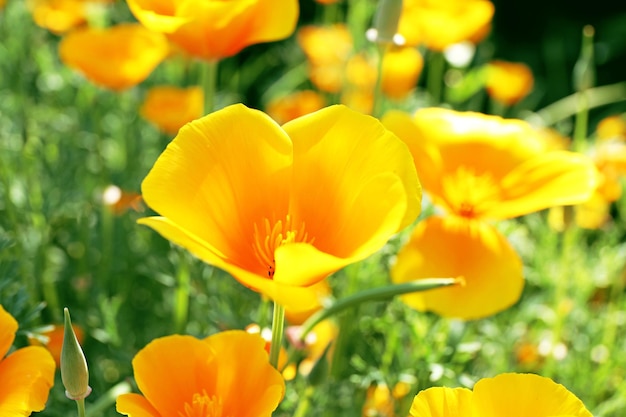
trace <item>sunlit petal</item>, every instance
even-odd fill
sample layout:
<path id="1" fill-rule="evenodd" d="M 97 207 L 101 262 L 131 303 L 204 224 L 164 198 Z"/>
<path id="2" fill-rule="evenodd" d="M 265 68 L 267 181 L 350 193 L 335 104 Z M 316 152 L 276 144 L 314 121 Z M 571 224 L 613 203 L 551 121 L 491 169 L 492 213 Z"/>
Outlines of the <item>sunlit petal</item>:
<path id="1" fill-rule="evenodd" d="M 15 337 L 15 333 L 18 328 L 18 324 L 16 320 L 6 311 L 2 305 L 0 305 L 0 358 L 4 357 L 9 350 L 13 343 Z"/>
<path id="2" fill-rule="evenodd" d="M 124 415 L 132 417 L 162 417 L 159 413 L 145 397 L 138 394 L 130 393 L 128 394 L 124 394 L 117 397 L 116 406 L 116 411 Z"/>
<path id="3" fill-rule="evenodd" d="M 467 410 L 471 410 L 472 392 L 465 388 L 456 388 L 434 387 L 421 391 L 414 399 L 409 414 L 412 417 L 468 417 L 472 415 Z"/>
<path id="4" fill-rule="evenodd" d="M 490 225 L 477 221 L 451 216 L 444 217 L 430 217 L 418 224 L 409 241 L 399 252 L 396 264 L 392 267 L 391 275 L 394 282 L 404 282 L 427 277 L 463 277 L 466 284 L 447 288 L 436 289 L 404 296 L 403 301 L 421 311 L 432 311 L 443 316 L 467 319 L 474 319 L 491 315 L 509 307 L 519 299 L 523 286 L 522 264 L 520 258 L 503 236 Z"/>

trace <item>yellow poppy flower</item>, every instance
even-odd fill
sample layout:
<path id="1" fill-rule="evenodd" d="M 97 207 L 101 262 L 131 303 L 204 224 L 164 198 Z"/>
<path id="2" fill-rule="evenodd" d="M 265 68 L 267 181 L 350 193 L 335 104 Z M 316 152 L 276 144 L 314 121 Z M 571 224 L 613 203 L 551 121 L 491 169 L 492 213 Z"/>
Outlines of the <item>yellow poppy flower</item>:
<path id="1" fill-rule="evenodd" d="M 325 106 L 325 101 L 322 95 L 312 90 L 305 90 L 292 93 L 288 95 L 271 100 L 267 105 L 267 113 L 280 124 L 282 124 L 302 116 L 313 112 L 319 110 Z"/>
<path id="2" fill-rule="evenodd" d="M 414 46 L 421 44 L 432 50 L 442 51 L 449 46 L 464 41 L 478 42 L 489 32 L 494 10 L 493 4 L 487 0 L 404 0 L 403 8 L 399 23 L 398 31 L 405 39 L 407 45 Z"/>
<path id="3" fill-rule="evenodd" d="M 6 356 L 13 343 L 18 326 L 17 322 L 0 304 L 0 415 L 7 416 L 28 416 L 34 411 L 40 411 L 44 409 L 50 390 L 54 383 L 55 362 L 51 355 L 45 348 L 37 346 L 31 346 L 18 349 Z"/>
<path id="4" fill-rule="evenodd" d="M 345 68 L 353 48 L 352 35 L 345 24 L 336 24 L 331 26 L 304 26 L 298 32 L 297 41 L 308 59 L 309 67 L 309 78 L 316 87 L 322 91 L 333 93 L 339 92 L 343 85 Z"/>
<path id="5" fill-rule="evenodd" d="M 531 69 L 526 65 L 522 63 L 518 63 L 495 60 L 488 64 L 487 69 L 486 90 L 490 97 L 497 101 L 509 106 L 518 102 L 529 94 L 532 90 L 534 81 Z"/>
<path id="6" fill-rule="evenodd" d="M 555 206 L 576 204 L 587 200 L 595 188 L 597 173 L 590 159 L 582 155 L 564 151 L 546 151 L 536 132 L 525 122 L 469 112 L 464 113 L 435 108 L 419 109 L 413 118 L 407 114 L 395 111 L 384 116 L 383 124 L 407 143 L 412 152 L 421 182 L 435 204 L 441 206 L 448 214 L 447 218 L 432 217 L 418 225 L 406 246 L 400 252 L 390 275 L 397 282 L 436 276 L 463 276 L 466 285 L 428 291 L 404 296 L 403 300 L 418 310 L 433 311 L 443 316 L 470 319 L 485 317 L 509 307 L 517 301 L 522 291 L 523 279 L 521 261 L 506 239 L 485 221 L 492 219 L 507 219 Z"/>
<path id="7" fill-rule="evenodd" d="M 597 138 L 601 140 L 612 139 L 617 139 L 622 141 L 626 141 L 626 117 L 619 115 L 614 115 L 605 118 L 601 120 L 598 124 L 596 128 L 596 132 Z"/>
<path id="8" fill-rule="evenodd" d="M 270 417 L 284 395 L 285 386 L 283 378 L 269 363 L 268 355 L 264 348 L 265 342 L 260 336 L 241 331 L 225 331 L 201 340 L 188 336 L 174 335 L 153 340 L 135 356 L 132 362 L 136 383 L 142 394 L 124 394 L 118 397 L 116 406 L 119 413 L 133 417 L 205 416 L 224 417 L 232 416 L 245 417 Z"/>
<path id="9" fill-rule="evenodd" d="M 186 248 L 201 259 L 228 272 L 243 284 L 265 295 L 291 310 L 307 310 L 318 304 L 317 294 L 308 287 L 348 264 L 361 260 L 380 249 L 391 236 L 414 220 L 419 213 L 421 192 L 411 155 L 406 146 L 376 120 L 339 105 L 323 109 L 280 126 L 264 113 L 239 104 L 230 106 L 185 125 L 158 160 L 142 184 L 144 202 L 163 216 L 140 219 L 140 223 L 150 226 L 168 239 Z"/>
<path id="10" fill-rule="evenodd" d="M 86 23 L 86 7 L 87 3 L 83 0 L 32 0 L 28 2 L 29 7 L 32 11 L 33 20 L 39 26 L 57 34 L 64 33 Z"/>
<path id="11" fill-rule="evenodd" d="M 436 387 L 422 391 L 415 397 L 409 413 L 411 417 L 456 417 L 460 416 L 473 417 L 529 417 L 550 417 L 554 416 L 569 417 L 593 417 L 578 398 L 564 387 L 548 378 L 533 374 L 523 374 L 507 373 L 491 378 L 482 379 L 477 382 L 473 389 Z"/>
<path id="12" fill-rule="evenodd" d="M 192 56 L 207 60 L 216 60 L 234 55 L 251 44 L 281 40 L 292 34 L 298 20 L 299 8 L 297 0 L 235 0 L 226 2 L 219 0 L 127 0 L 130 10 L 138 20 L 149 29 L 158 32 L 166 33 L 171 40 Z"/>
<path id="13" fill-rule="evenodd" d="M 385 95 L 394 99 L 403 99 L 413 90 L 416 85 L 424 65 L 424 61 L 422 56 L 415 47 L 393 47 L 386 52 L 383 59 L 382 68 L 382 90 Z"/>
<path id="14" fill-rule="evenodd" d="M 77 70 L 94 83 L 117 91 L 126 89 L 143 81 L 168 54 L 168 44 L 166 38 L 162 35 L 148 30 L 137 24 L 121 24 L 107 29 L 93 28 L 80 29 L 70 33 L 61 40 L 59 47 L 60 59 L 70 67 Z"/>
<path id="15" fill-rule="evenodd" d="M 156 86 L 148 90 L 145 100 L 140 109 L 140 114 L 146 119 L 154 124 L 162 131 L 169 134 L 176 134 L 183 125 L 202 116 L 204 109 L 204 95 L 201 87 L 178 88 L 171 86 Z"/>

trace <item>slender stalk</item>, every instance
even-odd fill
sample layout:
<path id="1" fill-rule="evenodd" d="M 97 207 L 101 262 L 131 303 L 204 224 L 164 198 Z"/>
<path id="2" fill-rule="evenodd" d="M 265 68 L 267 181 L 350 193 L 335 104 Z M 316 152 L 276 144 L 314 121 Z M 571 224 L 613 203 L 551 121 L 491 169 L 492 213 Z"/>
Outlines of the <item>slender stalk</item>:
<path id="1" fill-rule="evenodd" d="M 282 340 L 284 331 L 285 313 L 284 307 L 278 303 L 274 302 L 274 307 L 272 325 L 272 337 L 271 341 L 270 350 L 269 360 L 271 365 L 278 369 L 278 361 L 279 357 L 280 349 L 282 345 Z"/>
<path id="2" fill-rule="evenodd" d="M 427 278 L 400 284 L 396 284 L 364 290 L 339 300 L 329 307 L 321 310 L 314 314 L 303 324 L 302 332 L 300 337 L 302 341 L 310 331 L 321 321 L 346 309 L 357 306 L 364 302 L 385 300 L 401 294 L 423 291 L 436 288 L 453 285 L 462 283 L 458 278 Z"/>
<path id="3" fill-rule="evenodd" d="M 131 384 L 127 381 L 122 381 L 111 388 L 98 398 L 94 403 L 90 403 L 89 411 L 86 415 L 88 417 L 97 416 L 101 414 L 106 410 L 110 408 L 112 404 L 114 404 L 118 396 L 131 392 Z"/>
<path id="4" fill-rule="evenodd" d="M 190 287 L 190 277 L 188 260 L 184 253 L 181 252 L 178 260 L 177 283 L 177 287 L 175 293 L 174 327 L 176 333 L 184 333 L 188 318 Z"/>
<path id="5" fill-rule="evenodd" d="M 589 113 L 589 102 L 587 90 L 579 92 L 578 99 L 578 111 L 576 114 L 573 138 L 573 150 L 581 153 L 584 149 L 587 136 Z"/>
<path id="6" fill-rule="evenodd" d="M 383 98 L 382 91 L 382 82 L 383 62 L 384 58 L 389 46 L 385 43 L 378 43 L 377 46 L 378 57 L 377 70 L 377 75 L 374 93 L 374 100 L 372 110 L 372 115 L 376 117 L 380 117 Z"/>
<path id="7" fill-rule="evenodd" d="M 217 89 L 217 80 L 218 60 L 213 60 L 205 63 L 202 68 L 202 83 L 204 90 L 204 115 L 208 114 L 215 110 L 215 97 Z"/>
<path id="8" fill-rule="evenodd" d="M 311 401 L 313 395 L 315 391 L 314 386 L 308 386 L 305 390 L 302 398 L 299 398 L 298 405 L 292 417 L 305 417 L 310 409 Z"/>
<path id="9" fill-rule="evenodd" d="M 427 87 L 427 92 L 429 92 L 433 105 L 438 105 L 441 101 L 443 86 L 443 81 L 445 69 L 445 61 L 443 53 L 435 51 L 430 51 L 428 55 Z"/>
<path id="10" fill-rule="evenodd" d="M 81 417 L 85 417 L 86 414 L 85 409 L 85 403 L 84 398 L 82 399 L 76 400 L 78 411 L 78 416 Z"/>

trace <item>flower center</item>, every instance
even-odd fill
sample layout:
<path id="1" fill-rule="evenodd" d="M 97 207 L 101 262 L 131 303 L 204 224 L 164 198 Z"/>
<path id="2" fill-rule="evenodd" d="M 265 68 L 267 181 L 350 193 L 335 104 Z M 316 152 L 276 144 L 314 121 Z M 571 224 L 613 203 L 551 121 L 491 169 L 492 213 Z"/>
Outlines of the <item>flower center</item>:
<path id="1" fill-rule="evenodd" d="M 209 397 L 204 389 L 201 394 L 197 393 L 193 395 L 191 403 L 186 402 L 184 408 L 184 412 L 179 412 L 179 417 L 222 417 L 223 406 L 221 398 L 214 396 Z"/>
<path id="2" fill-rule="evenodd" d="M 490 173 L 477 174 L 473 169 L 464 166 L 457 169 L 454 175 L 448 176 L 442 180 L 443 190 L 451 209 L 458 215 L 468 218 L 472 218 L 479 217 L 485 210 L 488 206 L 497 201 L 500 194 L 500 190 L 493 177 Z"/>
<path id="3" fill-rule="evenodd" d="M 312 243 L 314 239 L 309 239 L 305 229 L 304 221 L 299 224 L 294 224 L 289 214 L 285 219 L 276 221 L 272 223 L 265 217 L 260 226 L 256 222 L 254 225 L 254 240 L 253 247 L 256 258 L 267 271 L 267 276 L 271 279 L 274 275 L 276 266 L 274 255 L 276 249 L 284 244 L 302 242 Z"/>

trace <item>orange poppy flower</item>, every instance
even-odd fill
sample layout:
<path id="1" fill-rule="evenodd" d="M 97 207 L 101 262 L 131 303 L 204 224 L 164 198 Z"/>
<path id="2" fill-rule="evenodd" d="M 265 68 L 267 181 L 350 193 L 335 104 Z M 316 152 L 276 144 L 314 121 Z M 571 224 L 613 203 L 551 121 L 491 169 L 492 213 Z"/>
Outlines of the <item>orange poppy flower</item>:
<path id="1" fill-rule="evenodd" d="M 0 415 L 7 416 L 28 416 L 34 411 L 40 411 L 44 409 L 50 390 L 54 383 L 55 364 L 51 354 L 45 348 L 37 346 L 31 346 L 18 349 L 7 355 L 13 343 L 18 326 L 17 322 L 0 304 Z"/>
<path id="2" fill-rule="evenodd" d="M 487 0 L 404 0 L 403 8 L 399 23 L 398 31 L 405 39 L 407 45 L 414 46 L 421 44 L 432 50 L 442 51 L 449 46 L 462 41 L 471 41 L 476 43 L 486 36 L 489 32 L 494 10 L 493 4 Z"/>
<path id="3" fill-rule="evenodd" d="M 188 336 L 175 335 L 155 339 L 139 352 L 132 361 L 135 380 L 142 394 L 124 394 L 118 397 L 116 406 L 119 413 L 133 417 L 206 416 L 270 417 L 284 395 L 285 385 L 280 373 L 270 365 L 268 355 L 264 348 L 265 342 L 260 336 L 241 331 L 225 331 L 201 340 Z"/>
<path id="4" fill-rule="evenodd" d="M 422 56 L 416 48 L 412 47 L 393 47 L 386 52 L 383 59 L 382 68 L 382 91 L 388 97 L 395 99 L 403 99 L 413 90 L 416 85 L 424 65 L 424 61 Z"/>
<path id="5" fill-rule="evenodd" d="M 33 20 L 39 26 L 57 34 L 64 33 L 86 23 L 86 7 L 87 3 L 83 0 L 33 0 L 27 3 L 32 11 Z"/>
<path id="6" fill-rule="evenodd" d="M 218 0 L 201 1 L 195 0 L 128 0 L 129 8 L 138 20 L 149 29 L 158 32 L 166 33 L 171 40 L 192 56 L 207 60 L 217 60 L 234 55 L 251 44 L 281 40 L 292 34 L 295 28 L 299 13 L 299 6 L 297 0 L 235 0 L 226 2 Z"/>
<path id="7" fill-rule="evenodd" d="M 450 216 L 432 217 L 419 224 L 408 243 L 400 252 L 391 273 L 393 280 L 399 282 L 434 276 L 463 276 L 466 285 L 406 295 L 403 300 L 417 309 L 433 311 L 444 316 L 469 319 L 485 317 L 507 308 L 517 301 L 523 288 L 522 264 L 514 250 L 495 228 L 485 221 L 492 219 L 509 219 L 553 206 L 577 204 L 589 198 L 596 184 L 596 171 L 590 159 L 582 155 L 564 151 L 547 152 L 533 129 L 525 122 L 469 112 L 464 113 L 435 108 L 419 109 L 414 118 L 402 112 L 389 112 L 382 122 L 408 144 L 413 154 L 422 184 L 434 203 L 442 207 Z"/>
<path id="8" fill-rule="evenodd" d="M 343 86 L 345 67 L 353 48 L 352 35 L 345 24 L 336 24 L 331 26 L 304 26 L 299 30 L 297 38 L 299 44 L 307 57 L 309 64 L 309 78 L 316 87 L 322 91 L 333 93 L 339 92 Z"/>
<path id="9" fill-rule="evenodd" d="M 58 368 L 60 365 L 61 350 L 63 345 L 64 329 L 63 325 L 52 325 L 48 330 L 41 333 L 40 335 L 47 339 L 44 343 L 41 338 L 35 337 L 29 337 L 29 344 L 33 346 L 43 346 L 51 353 Z M 71 324 L 79 344 L 82 344 L 84 337 L 84 333 L 81 327 L 75 324 Z"/>
<path id="10" fill-rule="evenodd" d="M 80 29 L 70 33 L 60 42 L 59 49 L 61 60 L 70 67 L 77 70 L 94 83 L 117 91 L 126 89 L 139 83 L 148 77 L 151 73 L 167 55 L 169 47 L 166 38 L 162 35 L 148 30 L 137 24 L 121 24 L 107 29 L 93 28 Z"/>
<path id="11" fill-rule="evenodd" d="M 157 86 L 148 90 L 145 100 L 140 109 L 140 114 L 146 119 L 154 124 L 162 131 L 169 134 L 176 134 L 183 125 L 202 116 L 204 111 L 204 96 L 202 88 L 197 86 L 186 88 L 179 88 L 171 86 Z"/>
<path id="12" fill-rule="evenodd" d="M 488 64 L 487 69 L 486 89 L 489 96 L 498 101 L 509 106 L 518 102 L 529 94 L 532 90 L 534 81 L 531 69 L 526 65 L 522 63 L 518 63 L 495 60 Z"/>
<path id="13" fill-rule="evenodd" d="M 106 207 L 107 207 L 116 215 L 123 215 L 127 210 L 131 209 L 135 211 L 140 211 L 142 198 L 141 195 L 135 192 L 127 191 L 121 189 L 115 185 L 110 185 L 102 192 L 102 201 Z"/>
<path id="14" fill-rule="evenodd" d="M 339 105 L 323 109 L 280 126 L 264 113 L 239 104 L 227 107 L 186 125 L 159 158 L 142 184 L 143 197 L 146 203 L 163 216 L 140 219 L 140 223 L 151 227 L 173 242 L 185 247 L 201 259 L 230 273 L 240 282 L 292 310 L 308 310 L 319 303 L 316 293 L 308 287 L 344 266 L 365 258 L 381 248 L 391 236 L 414 220 L 419 213 L 421 193 L 413 162 L 407 147 L 376 120 Z"/>
<path id="15" fill-rule="evenodd" d="M 492 378 L 485 378 L 478 381 L 472 390 L 464 388 L 453 388 L 435 387 L 422 391 L 415 397 L 409 413 L 411 417 L 455 417 L 459 416 L 476 417 L 525 417 L 529 416 L 538 417 L 564 416 L 571 417 L 592 417 L 591 413 L 587 410 L 582 402 L 562 385 L 556 383 L 550 379 L 533 374 L 527 374 L 505 373 Z"/>
<path id="16" fill-rule="evenodd" d="M 313 112 L 319 110 L 325 106 L 325 99 L 318 93 L 311 90 L 305 90 L 290 94 L 286 96 L 277 98 L 271 101 L 267 105 L 267 112 L 273 119 L 282 124 L 302 116 Z"/>

